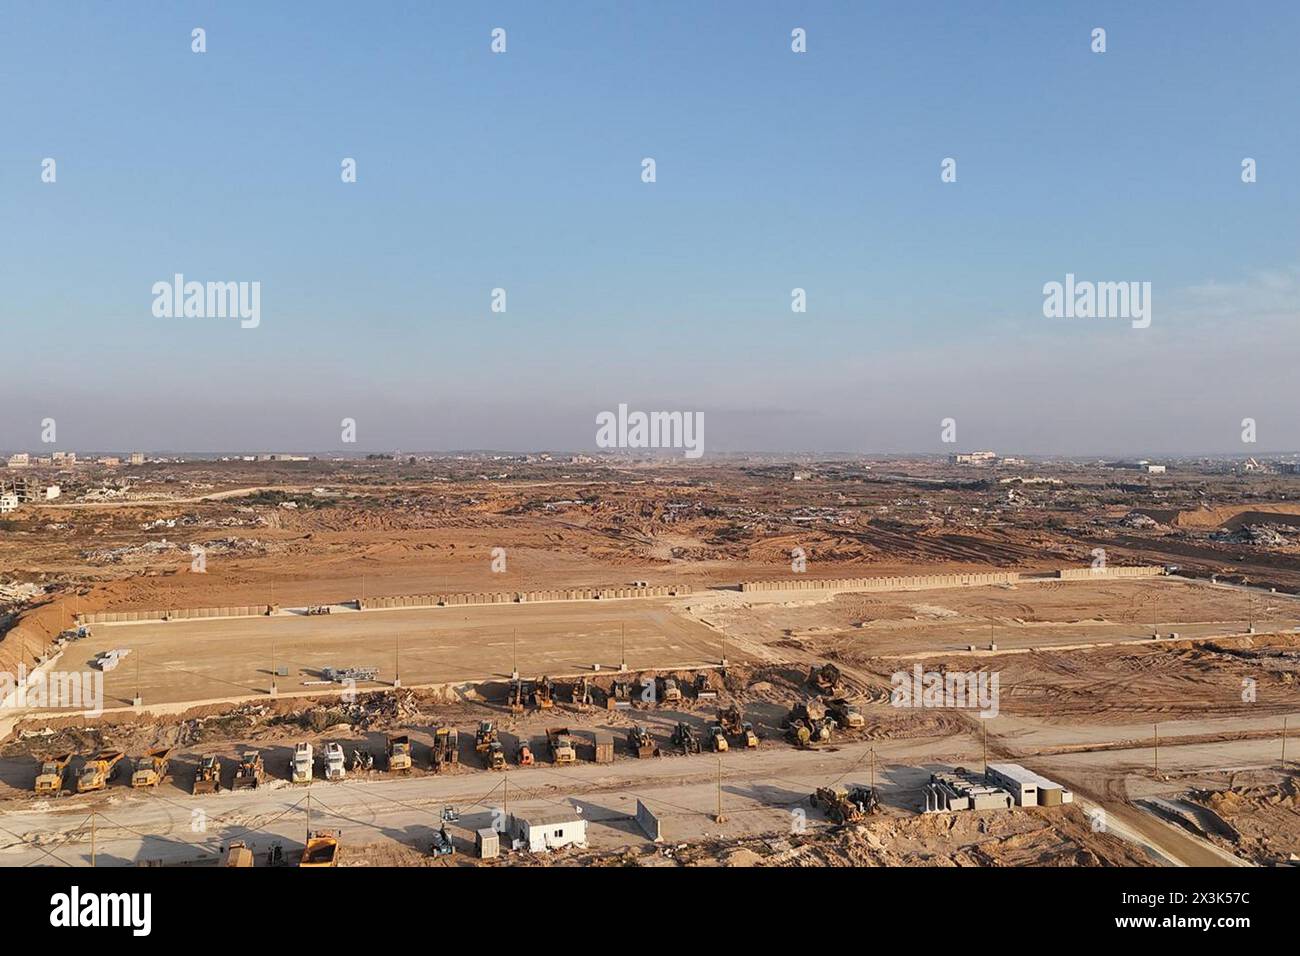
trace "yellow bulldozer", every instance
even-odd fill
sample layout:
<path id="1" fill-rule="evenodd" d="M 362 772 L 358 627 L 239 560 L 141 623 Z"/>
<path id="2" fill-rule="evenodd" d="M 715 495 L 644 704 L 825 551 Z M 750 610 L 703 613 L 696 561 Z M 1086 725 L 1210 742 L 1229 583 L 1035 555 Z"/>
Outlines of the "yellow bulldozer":
<path id="1" fill-rule="evenodd" d="M 142 757 L 137 758 L 131 780 L 132 788 L 156 787 L 170 777 L 169 771 L 171 747 L 160 747 L 149 751 Z"/>
<path id="2" fill-rule="evenodd" d="M 126 756 L 121 750 L 108 749 L 100 751 L 85 762 L 77 782 L 77 793 L 83 793 L 103 790 L 115 775 L 117 764 Z"/>
<path id="3" fill-rule="evenodd" d="M 45 757 L 42 761 L 35 782 L 35 791 L 37 795 L 52 796 L 57 796 L 63 792 L 65 772 L 72 756 L 71 752 L 58 755 Z"/>
<path id="4" fill-rule="evenodd" d="M 243 751 L 232 782 L 232 789 L 236 790 L 245 789 L 255 789 L 262 784 L 265 776 L 264 763 L 261 754 L 253 750 Z"/>

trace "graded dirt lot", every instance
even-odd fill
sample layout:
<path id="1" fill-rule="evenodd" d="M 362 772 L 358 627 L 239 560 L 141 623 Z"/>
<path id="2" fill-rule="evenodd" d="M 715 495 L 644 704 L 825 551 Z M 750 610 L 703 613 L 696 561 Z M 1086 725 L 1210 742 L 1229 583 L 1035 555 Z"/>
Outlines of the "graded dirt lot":
<path id="1" fill-rule="evenodd" d="M 290 669 L 277 683 L 280 694 L 301 690 L 303 681 L 320 681 L 323 667 L 377 666 L 381 683 L 392 684 L 396 661 L 404 686 L 509 677 L 515 660 L 521 673 L 531 676 L 590 673 L 595 665 L 617 671 L 624 645 L 629 668 L 673 668 L 717 664 L 721 649 L 717 634 L 672 610 L 670 602 L 647 599 L 334 612 L 316 617 L 284 612 L 275 616 L 94 626 L 93 637 L 73 643 L 66 652 L 78 664 L 112 648 L 130 649 L 132 654 L 104 679 L 109 706 L 131 703 L 139 669 L 139 691 L 149 704 L 209 700 L 268 692 L 272 662 Z"/>

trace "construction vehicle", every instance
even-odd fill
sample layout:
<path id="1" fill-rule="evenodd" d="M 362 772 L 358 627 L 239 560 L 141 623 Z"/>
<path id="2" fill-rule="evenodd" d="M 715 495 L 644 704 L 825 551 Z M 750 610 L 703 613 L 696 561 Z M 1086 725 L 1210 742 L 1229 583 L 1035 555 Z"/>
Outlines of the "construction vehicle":
<path id="1" fill-rule="evenodd" d="M 543 676 L 534 684 L 533 701 L 535 708 L 542 710 L 549 710 L 553 708 L 554 702 L 554 684 L 549 677 Z"/>
<path id="2" fill-rule="evenodd" d="M 405 734 L 389 734 L 387 738 L 387 768 L 389 772 L 409 773 L 413 765 L 411 744 L 409 736 Z"/>
<path id="3" fill-rule="evenodd" d="M 587 711 L 591 709 L 593 704 L 591 685 L 586 677 L 582 677 L 573 686 L 571 699 L 574 706 L 580 711 Z"/>
<path id="4" fill-rule="evenodd" d="M 833 787 L 819 788 L 809 798 L 810 805 L 824 810 L 829 818 L 837 824 L 846 824 L 859 822 L 869 815 L 879 811 L 879 801 L 874 791 L 870 787 L 854 786 L 849 788 Z"/>
<path id="5" fill-rule="evenodd" d="M 716 690 L 714 690 L 710 681 L 710 675 L 702 673 L 697 675 L 695 686 L 696 699 L 700 701 L 709 700 L 716 700 L 718 695 Z"/>
<path id="6" fill-rule="evenodd" d="M 550 755 L 554 764 L 559 765 L 575 764 L 576 760 L 576 748 L 569 730 L 566 726 L 559 728 L 547 728 L 546 733 Z"/>
<path id="7" fill-rule="evenodd" d="M 627 737 L 629 750 L 639 759 L 648 758 L 654 756 L 655 748 L 653 741 L 648 732 L 639 725 L 635 725 L 628 733 Z"/>
<path id="8" fill-rule="evenodd" d="M 631 686 L 629 681 L 625 680 L 615 679 L 610 692 L 606 700 L 606 706 L 608 710 L 627 709 L 631 708 Z"/>
<path id="9" fill-rule="evenodd" d="M 505 770 L 506 766 L 505 752 L 502 744 L 497 739 L 490 743 L 487 751 L 485 755 L 485 763 L 488 769 L 495 770 Z"/>
<path id="10" fill-rule="evenodd" d="M 522 715 L 525 710 L 525 703 L 526 697 L 524 685 L 521 680 L 515 679 L 510 683 L 507 698 L 507 705 L 510 713 L 516 715 Z"/>
<path id="11" fill-rule="evenodd" d="M 154 748 L 136 760 L 134 771 L 131 778 L 131 788 L 156 787 L 169 778 L 169 759 L 172 751 L 171 747 Z"/>
<path id="12" fill-rule="evenodd" d="M 744 747 L 748 749 L 756 749 L 759 745 L 759 739 L 754 729 L 753 724 L 749 722 L 742 723 L 740 735 Z"/>
<path id="13" fill-rule="evenodd" d="M 810 721 L 808 726 L 812 736 L 813 743 L 829 743 L 832 738 L 832 732 L 835 726 L 834 720 L 829 717 L 824 717 L 820 720 Z"/>
<path id="14" fill-rule="evenodd" d="M 283 844 L 278 841 L 271 844 L 267 852 L 267 866 L 281 866 L 285 865 Z"/>
<path id="15" fill-rule="evenodd" d="M 201 758 L 196 771 L 192 787 L 192 794 L 220 792 L 221 786 L 221 760 L 214 754 L 205 754 Z"/>
<path id="16" fill-rule="evenodd" d="M 847 699 L 842 697 L 831 700 L 827 706 L 827 713 L 834 720 L 837 727 L 842 730 L 853 729 L 861 729 L 865 727 L 865 717 L 851 705 Z"/>
<path id="17" fill-rule="evenodd" d="M 434 834 L 431 846 L 431 855 L 435 857 L 452 856 L 454 853 L 454 846 L 448 834 L 444 825 Z"/>
<path id="18" fill-rule="evenodd" d="M 368 772 L 374 770 L 374 755 L 369 751 L 363 748 L 355 748 L 352 753 L 352 757 L 350 767 L 353 771 L 361 771 Z"/>
<path id="19" fill-rule="evenodd" d="M 841 678 L 841 673 L 834 664 L 828 663 L 819 668 L 815 665 L 810 668 L 808 683 L 816 692 L 822 695 L 828 695 L 833 694 Z"/>
<path id="20" fill-rule="evenodd" d="M 343 746 L 337 742 L 330 742 L 325 745 L 324 755 L 325 779 L 331 781 L 340 781 L 346 778 L 345 757 Z"/>
<path id="21" fill-rule="evenodd" d="M 231 842 L 226 850 L 222 865 L 224 867 L 254 867 L 254 854 L 245 841 L 237 840 Z"/>
<path id="22" fill-rule="evenodd" d="M 720 725 L 712 725 L 709 730 L 709 741 L 712 751 L 716 753 L 727 752 L 729 747 L 726 735 Z"/>
<path id="23" fill-rule="evenodd" d="M 295 744 L 295 750 L 291 767 L 291 782 L 296 783 L 310 783 L 314 774 L 314 758 L 312 744 L 305 742 Z"/>
<path id="24" fill-rule="evenodd" d="M 670 676 L 663 679 L 663 686 L 661 699 L 665 704 L 670 703 L 680 703 L 682 699 L 682 695 L 681 690 L 676 680 Z"/>
<path id="25" fill-rule="evenodd" d="M 305 612 L 306 616 L 312 616 L 327 615 L 331 614 L 332 610 L 331 606 L 327 605 L 318 605 L 314 606 L 309 606 Z"/>
<path id="26" fill-rule="evenodd" d="M 692 728 L 684 722 L 678 722 L 672 736 L 672 741 L 679 749 L 683 755 L 701 752 L 701 745 Z"/>
<path id="27" fill-rule="evenodd" d="M 115 774 L 117 765 L 125 756 L 121 750 L 102 750 L 86 761 L 82 768 L 77 781 L 77 792 L 82 793 L 103 790 Z"/>
<path id="28" fill-rule="evenodd" d="M 263 784 L 265 775 L 264 762 L 260 753 L 253 750 L 243 751 L 232 782 L 232 789 L 236 790 L 247 789 L 255 789 Z"/>
<path id="29" fill-rule="evenodd" d="M 339 842 L 336 834 L 332 831 L 315 831 L 310 834 L 299 865 L 301 867 L 338 867 Z"/>
<path id="30" fill-rule="evenodd" d="M 812 746 L 812 732 L 805 721 L 797 719 L 789 723 L 786 732 L 787 739 L 798 748 L 806 748 Z"/>
<path id="31" fill-rule="evenodd" d="M 437 772 L 444 768 L 458 764 L 459 758 L 458 731 L 454 728 L 446 727 L 438 727 L 435 732 L 431 756 L 432 767 Z"/>
<path id="32" fill-rule="evenodd" d="M 475 752 L 481 754 L 486 754 L 492 743 L 498 741 L 498 733 L 493 722 L 489 720 L 484 720 L 479 723 L 475 738 Z"/>
<path id="33" fill-rule="evenodd" d="M 794 704 L 786 719 L 786 723 L 791 724 L 796 721 L 802 721 L 810 725 L 823 719 L 826 715 L 825 706 L 818 700 L 814 699 Z"/>
<path id="34" fill-rule="evenodd" d="M 531 766 L 535 765 L 535 757 L 528 742 L 523 738 L 519 738 L 517 745 L 516 756 L 518 766 Z"/>
<path id="35" fill-rule="evenodd" d="M 740 709 L 734 705 L 727 708 L 718 710 L 718 723 L 726 733 L 733 735 L 740 734 L 742 729 L 742 715 Z"/>
<path id="36" fill-rule="evenodd" d="M 322 671 L 323 678 L 334 683 L 351 683 L 355 684 L 376 681 L 378 676 L 378 667 L 362 667 L 354 666 L 343 668 L 325 667 Z"/>
<path id="37" fill-rule="evenodd" d="M 42 760 L 39 771 L 35 780 L 35 791 L 37 795 L 58 796 L 63 792 L 65 772 L 72 756 L 71 752 L 59 755 L 46 757 Z"/>

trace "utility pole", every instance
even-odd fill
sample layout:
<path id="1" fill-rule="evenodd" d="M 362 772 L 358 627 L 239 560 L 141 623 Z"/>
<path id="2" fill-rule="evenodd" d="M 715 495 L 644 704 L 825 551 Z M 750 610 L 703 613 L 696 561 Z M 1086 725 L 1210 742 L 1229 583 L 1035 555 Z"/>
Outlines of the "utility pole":
<path id="1" fill-rule="evenodd" d="M 393 684 L 395 689 L 401 689 L 400 668 L 400 634 L 395 637 L 395 676 Z"/>
<path id="2" fill-rule="evenodd" d="M 620 672 L 627 672 L 626 654 L 625 624 L 621 621 L 620 626 L 621 658 Z"/>
<path id="3" fill-rule="evenodd" d="M 715 822 L 720 824 L 727 821 L 723 813 L 722 806 L 722 765 L 721 758 L 719 755 L 718 760 L 717 785 L 717 808 L 715 818 Z"/>
<path id="4" fill-rule="evenodd" d="M 270 642 L 271 664 L 271 679 L 270 696 L 276 696 L 277 692 L 276 667 L 275 655 L 274 638 L 272 637 Z"/>
<path id="5" fill-rule="evenodd" d="M 1158 723 L 1153 725 L 1154 735 L 1154 763 L 1155 775 L 1159 777 L 1158 752 L 1159 739 L 1158 734 Z"/>
<path id="6" fill-rule="evenodd" d="M 140 665 L 141 655 L 137 650 L 136 655 L 136 671 L 135 678 L 136 688 L 133 702 L 133 706 L 138 707 L 142 705 L 142 698 L 140 686 Z"/>
<path id="7" fill-rule="evenodd" d="M 871 788 L 874 794 L 876 788 L 875 775 L 875 750 L 873 745 L 870 752 L 871 760 Z"/>
<path id="8" fill-rule="evenodd" d="M 311 809 L 311 794 L 309 789 L 308 791 L 306 801 L 306 839 L 305 844 L 309 843 L 311 834 L 311 821 L 310 817 Z"/>
<path id="9" fill-rule="evenodd" d="M 985 776 L 987 777 L 988 770 L 987 757 L 987 721 L 982 722 L 983 736 L 983 767 Z"/>
<path id="10" fill-rule="evenodd" d="M 519 676 L 517 661 L 517 628 L 512 630 L 512 680 L 518 680 Z"/>
<path id="11" fill-rule="evenodd" d="M 508 765 L 507 765 L 503 782 L 503 825 L 508 817 Z"/>

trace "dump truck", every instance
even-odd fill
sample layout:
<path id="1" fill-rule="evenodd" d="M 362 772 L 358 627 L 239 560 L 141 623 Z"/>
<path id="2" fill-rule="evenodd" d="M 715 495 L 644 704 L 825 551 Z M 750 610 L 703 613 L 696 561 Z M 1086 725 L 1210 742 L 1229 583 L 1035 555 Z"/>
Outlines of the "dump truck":
<path id="1" fill-rule="evenodd" d="M 314 774 L 314 757 L 312 745 L 306 742 L 296 743 L 291 768 L 291 782 L 296 783 L 310 783 Z"/>
<path id="2" fill-rule="evenodd" d="M 726 752 L 730 749 L 725 733 L 720 725 L 714 725 L 709 728 L 708 737 L 710 747 L 712 751 L 716 753 Z"/>
<path id="3" fill-rule="evenodd" d="M 231 842 L 226 850 L 222 865 L 224 867 L 254 867 L 254 854 L 245 841 L 237 840 Z"/>
<path id="4" fill-rule="evenodd" d="M 810 725 L 815 722 L 820 721 L 826 716 L 826 709 L 820 701 L 814 699 L 798 703 L 793 706 L 786 719 L 786 724 L 791 724 L 796 721 L 802 721 Z"/>
<path id="5" fill-rule="evenodd" d="M 155 787 L 169 778 L 169 768 L 171 747 L 162 747 L 151 750 L 141 757 L 137 758 L 131 780 L 132 788 Z"/>
<path id="6" fill-rule="evenodd" d="M 664 677 L 662 684 L 661 700 L 665 703 L 680 703 L 682 699 L 682 692 L 676 680 L 671 677 Z"/>
<path id="7" fill-rule="evenodd" d="M 759 745 L 759 739 L 751 722 L 743 723 L 740 735 L 744 747 L 748 749 L 756 749 Z"/>
<path id="8" fill-rule="evenodd" d="M 672 741 L 684 755 L 693 753 L 697 754 L 701 752 L 701 745 L 692 728 L 684 722 L 678 722 L 672 737 Z"/>
<path id="9" fill-rule="evenodd" d="M 718 723 L 726 733 L 733 735 L 741 734 L 742 728 L 742 714 L 739 708 L 733 705 L 724 709 L 718 709 Z"/>
<path id="10" fill-rule="evenodd" d="M 827 713 L 835 722 L 837 727 L 842 730 L 853 729 L 862 729 L 865 725 L 865 718 L 857 709 L 853 707 L 847 699 L 841 697 L 830 701 L 827 706 Z"/>
<path id="11" fill-rule="evenodd" d="M 35 780 L 35 793 L 39 795 L 52 796 L 58 796 L 63 792 L 66 769 L 72 757 L 71 752 L 58 755 L 45 757 L 41 763 L 40 768 Z"/>
<path id="12" fill-rule="evenodd" d="M 221 762 L 219 757 L 214 754 L 205 754 L 201 758 L 195 774 L 192 789 L 193 794 L 218 792 L 221 788 Z"/>
<path id="13" fill-rule="evenodd" d="M 247 750 L 242 754 L 232 782 L 232 789 L 236 790 L 247 789 L 255 789 L 262 785 L 265 774 L 263 758 L 259 752 L 252 750 Z"/>
<path id="14" fill-rule="evenodd" d="M 505 770 L 506 766 L 505 752 L 503 746 L 499 740 L 491 742 L 485 755 L 485 764 L 488 769 L 495 770 Z"/>
<path id="15" fill-rule="evenodd" d="M 855 786 L 850 788 L 834 787 L 819 788 L 809 798 L 810 805 L 824 810 L 829 818 L 837 824 L 844 824 L 860 822 L 869 814 L 877 812 L 879 808 L 878 800 L 873 790 L 868 787 Z"/>
<path id="16" fill-rule="evenodd" d="M 537 709 L 544 710 L 552 710 L 554 703 L 554 684 L 548 676 L 543 676 L 534 684 L 534 703 Z"/>
<path id="17" fill-rule="evenodd" d="M 840 680 L 841 675 L 839 670 L 834 664 L 828 663 L 820 667 L 811 666 L 807 683 L 818 693 L 824 695 L 833 694 Z"/>
<path id="18" fill-rule="evenodd" d="M 549 750 L 553 763 L 557 765 L 575 764 L 576 760 L 576 749 L 568 727 L 560 728 L 547 728 L 546 733 Z"/>
<path id="19" fill-rule="evenodd" d="M 324 754 L 325 779 L 331 781 L 340 781 L 346 778 L 345 754 L 344 749 L 339 742 L 330 742 L 325 745 Z"/>
<path id="20" fill-rule="evenodd" d="M 458 732 L 455 728 L 447 727 L 438 727 L 435 732 L 431 757 L 433 769 L 437 771 L 458 764 L 459 758 Z"/>
<path id="21" fill-rule="evenodd" d="M 413 765 L 411 743 L 409 736 L 405 734 L 390 734 L 387 738 L 387 756 L 389 772 L 399 772 L 406 773 L 410 771 Z"/>
<path id="22" fill-rule="evenodd" d="M 475 751 L 480 754 L 486 754 L 492 743 L 498 741 L 498 733 L 493 722 L 489 720 L 480 721 L 475 737 Z"/>
<path id="23" fill-rule="evenodd" d="M 310 834 L 299 865 L 301 867 L 338 867 L 339 843 L 336 833 L 332 831 L 315 831 Z"/>
<path id="24" fill-rule="evenodd" d="M 653 741 L 649 733 L 639 725 L 635 725 L 628 733 L 627 737 L 629 750 L 639 759 L 648 758 L 654 756 L 655 748 Z"/>
<path id="25" fill-rule="evenodd" d="M 121 750 L 110 749 L 100 751 L 86 761 L 82 768 L 77 781 L 77 792 L 82 793 L 103 790 L 115 775 L 117 765 L 125 756 Z"/>

